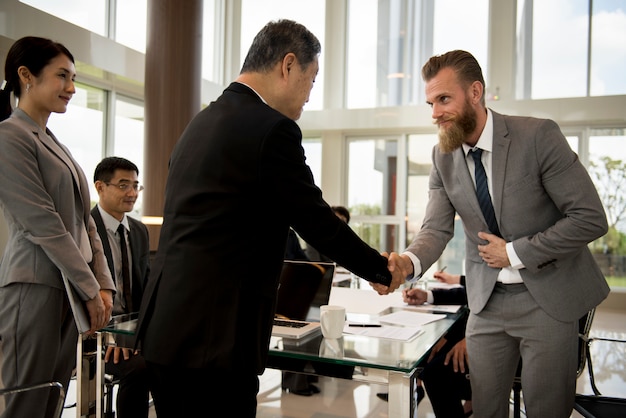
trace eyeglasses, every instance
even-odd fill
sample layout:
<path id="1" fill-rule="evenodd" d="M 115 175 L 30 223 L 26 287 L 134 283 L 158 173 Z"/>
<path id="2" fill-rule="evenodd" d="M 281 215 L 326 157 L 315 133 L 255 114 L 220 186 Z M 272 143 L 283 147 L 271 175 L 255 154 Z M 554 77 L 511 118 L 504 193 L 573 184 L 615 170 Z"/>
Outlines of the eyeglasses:
<path id="1" fill-rule="evenodd" d="M 144 190 L 144 186 L 138 183 L 119 183 L 117 184 L 113 183 L 105 182 L 106 185 L 109 185 L 114 186 L 120 189 L 121 191 L 126 192 L 130 189 L 132 188 L 135 192 L 140 192 Z"/>

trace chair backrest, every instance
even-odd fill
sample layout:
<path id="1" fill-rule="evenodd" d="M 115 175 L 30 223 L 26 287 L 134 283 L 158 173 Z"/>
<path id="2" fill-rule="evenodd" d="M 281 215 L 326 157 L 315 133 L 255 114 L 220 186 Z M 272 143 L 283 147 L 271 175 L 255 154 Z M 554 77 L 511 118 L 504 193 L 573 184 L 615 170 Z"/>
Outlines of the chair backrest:
<path id="1" fill-rule="evenodd" d="M 592 308 L 589 312 L 579 319 L 579 327 L 578 350 L 578 359 L 577 378 L 581 375 L 585 367 L 588 356 L 589 344 L 589 336 L 595 313 L 595 308 Z"/>

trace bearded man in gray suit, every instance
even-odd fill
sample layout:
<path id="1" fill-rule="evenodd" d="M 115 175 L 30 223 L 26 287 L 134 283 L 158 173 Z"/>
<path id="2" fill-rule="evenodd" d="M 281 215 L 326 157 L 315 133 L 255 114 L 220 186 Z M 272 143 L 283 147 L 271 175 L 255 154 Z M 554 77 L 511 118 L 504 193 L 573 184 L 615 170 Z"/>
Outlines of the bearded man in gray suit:
<path id="1" fill-rule="evenodd" d="M 429 200 L 422 228 L 404 253 L 391 255 L 391 260 L 418 277 L 436 261 L 453 235 L 455 213 L 462 219 L 466 240 L 466 288 L 471 312 L 466 331 L 474 409 L 477 417 L 509 417 L 509 395 L 520 357 L 523 361 L 522 380 L 526 410 L 529 417 L 569 417 L 573 408 L 576 380 L 578 319 L 608 296 L 609 288 L 587 245 L 607 232 L 606 216 L 596 190 L 587 172 L 571 149 L 556 123 L 550 120 L 502 115 L 486 108 L 484 96 L 485 85 L 480 66 L 472 55 L 464 51 L 453 51 L 432 58 L 423 66 L 422 75 L 426 84 L 426 98 L 439 129 L 439 143 L 432 151 L 433 164 L 429 182 Z M 476 190 L 483 190 L 484 203 L 491 206 L 491 216 L 483 214 Z M 486 175 L 487 180 L 482 188 L 474 184 Z M 471 153 L 482 149 L 476 157 Z"/>

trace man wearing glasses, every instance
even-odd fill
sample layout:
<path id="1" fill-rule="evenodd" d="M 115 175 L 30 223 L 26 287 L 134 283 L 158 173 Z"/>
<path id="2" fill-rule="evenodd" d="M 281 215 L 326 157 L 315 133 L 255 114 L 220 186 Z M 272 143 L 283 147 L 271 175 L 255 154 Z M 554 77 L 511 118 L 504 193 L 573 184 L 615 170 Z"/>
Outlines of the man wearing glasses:
<path id="1" fill-rule="evenodd" d="M 138 310 L 149 273 L 149 241 L 147 228 L 143 223 L 126 215 L 133 207 L 143 187 L 138 181 L 138 167 L 130 161 L 119 157 L 106 157 L 95 168 L 94 181 L 99 198 L 98 204 L 92 209 L 91 214 L 95 221 L 111 273 L 116 285 L 116 293 L 114 298 L 113 315 L 127 314 Z M 120 381 L 117 400 L 117 418 L 131 417 L 148 418 L 149 387 L 144 358 L 128 348 L 108 347 L 105 355 L 106 371 Z M 131 343 L 123 345 L 132 347 Z"/>

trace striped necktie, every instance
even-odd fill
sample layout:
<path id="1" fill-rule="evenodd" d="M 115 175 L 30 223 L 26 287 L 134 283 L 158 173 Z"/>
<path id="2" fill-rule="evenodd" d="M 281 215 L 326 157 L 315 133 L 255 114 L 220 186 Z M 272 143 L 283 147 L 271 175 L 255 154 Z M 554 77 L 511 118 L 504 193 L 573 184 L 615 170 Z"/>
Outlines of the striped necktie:
<path id="1" fill-rule="evenodd" d="M 475 166 L 476 193 L 481 210 L 491 233 L 496 235 L 501 236 L 497 222 L 491 198 L 488 187 L 487 176 L 481 160 L 482 149 L 477 148 L 477 149 L 468 151 L 474 160 Z"/>

